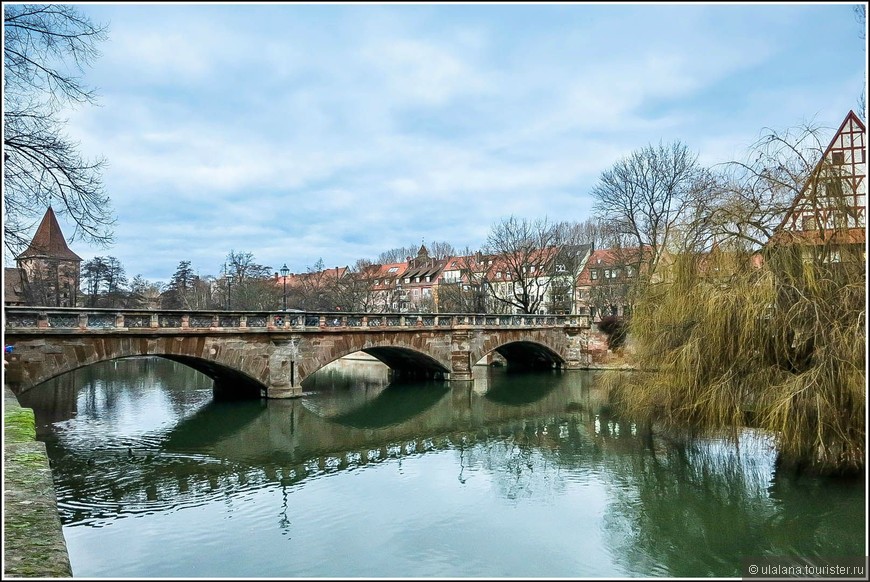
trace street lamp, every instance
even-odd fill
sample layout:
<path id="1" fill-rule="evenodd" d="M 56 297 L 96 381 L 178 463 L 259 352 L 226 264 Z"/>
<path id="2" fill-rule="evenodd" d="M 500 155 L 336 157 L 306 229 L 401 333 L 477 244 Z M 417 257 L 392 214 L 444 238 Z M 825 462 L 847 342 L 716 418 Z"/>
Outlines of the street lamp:
<path id="1" fill-rule="evenodd" d="M 228 290 L 227 291 L 227 310 L 230 310 L 231 306 L 231 285 L 234 279 L 234 275 L 226 274 L 226 278 Z"/>
<path id="2" fill-rule="evenodd" d="M 283 310 L 286 311 L 287 309 L 286 286 L 286 278 L 289 272 L 286 262 L 279 271 L 282 276 L 283 282 Z"/>

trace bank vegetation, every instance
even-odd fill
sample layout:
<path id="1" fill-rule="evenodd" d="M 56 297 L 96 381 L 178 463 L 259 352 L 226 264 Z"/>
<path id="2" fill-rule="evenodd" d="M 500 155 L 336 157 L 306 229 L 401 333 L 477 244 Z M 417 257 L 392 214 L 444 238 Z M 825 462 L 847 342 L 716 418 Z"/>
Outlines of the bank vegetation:
<path id="1" fill-rule="evenodd" d="M 831 475 L 863 475 L 866 437 L 866 252 L 863 220 L 848 202 L 856 199 L 857 180 L 842 180 L 840 167 L 821 163 L 825 152 L 816 130 L 805 129 L 765 135 L 748 157 L 754 161 L 731 165 L 711 191 L 717 195 L 694 200 L 694 212 L 686 213 L 669 250 L 661 254 L 655 270 L 647 272 L 638 285 L 628 330 L 632 362 L 640 371 L 633 374 L 613 374 L 607 378 L 618 411 L 672 437 L 720 436 L 734 438 L 748 424 L 775 435 L 780 469 Z M 820 222 L 803 233 L 790 233 L 782 225 L 798 203 Z"/>

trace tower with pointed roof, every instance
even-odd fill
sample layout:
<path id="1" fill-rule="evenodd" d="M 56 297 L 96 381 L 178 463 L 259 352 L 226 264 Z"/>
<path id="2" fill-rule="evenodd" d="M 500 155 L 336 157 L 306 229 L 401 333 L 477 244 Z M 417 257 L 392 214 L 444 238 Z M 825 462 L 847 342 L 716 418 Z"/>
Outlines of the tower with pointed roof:
<path id="1" fill-rule="evenodd" d="M 28 304 L 61 307 L 76 307 L 77 291 L 79 287 L 81 258 L 68 247 L 55 215 L 53 209 L 49 206 L 28 248 L 16 258 L 24 302 Z"/>

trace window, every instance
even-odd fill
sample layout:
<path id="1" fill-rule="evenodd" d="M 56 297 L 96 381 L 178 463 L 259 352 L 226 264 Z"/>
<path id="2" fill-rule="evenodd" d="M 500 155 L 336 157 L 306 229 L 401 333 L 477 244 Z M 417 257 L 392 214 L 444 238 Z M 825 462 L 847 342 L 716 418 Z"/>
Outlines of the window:
<path id="1" fill-rule="evenodd" d="M 411 279 L 410 277 L 406 277 L 405 279 L 405 283 L 408 284 L 412 281 L 409 280 Z"/>
<path id="2" fill-rule="evenodd" d="M 598 278 L 598 273 L 597 269 L 591 269 L 590 272 L 590 278 L 593 280 L 597 280 Z"/>
<path id="3" fill-rule="evenodd" d="M 556 267 L 556 271 L 559 272 L 565 272 L 566 269 L 564 264 L 557 264 Z"/>
<path id="4" fill-rule="evenodd" d="M 604 276 L 607 280 L 608 279 L 612 277 L 612 271 L 609 269 L 605 269 L 604 272 Z"/>
<path id="5" fill-rule="evenodd" d="M 803 231 L 815 230 L 817 226 L 817 222 L 815 216 L 811 215 L 803 215 L 801 219 L 801 227 Z"/>
<path id="6" fill-rule="evenodd" d="M 626 269 L 626 276 L 629 277 L 633 277 L 634 275 L 634 268 L 631 266 L 627 266 Z"/>
<path id="7" fill-rule="evenodd" d="M 844 152 L 840 151 L 832 152 L 832 165 L 845 165 L 845 156 Z"/>
<path id="8" fill-rule="evenodd" d="M 390 274 L 397 272 L 398 268 L 399 267 L 391 267 L 388 271 L 388 273 L 392 273 Z"/>
<path id="9" fill-rule="evenodd" d="M 429 275 L 428 274 L 425 278 L 425 282 L 431 282 L 431 276 Z"/>

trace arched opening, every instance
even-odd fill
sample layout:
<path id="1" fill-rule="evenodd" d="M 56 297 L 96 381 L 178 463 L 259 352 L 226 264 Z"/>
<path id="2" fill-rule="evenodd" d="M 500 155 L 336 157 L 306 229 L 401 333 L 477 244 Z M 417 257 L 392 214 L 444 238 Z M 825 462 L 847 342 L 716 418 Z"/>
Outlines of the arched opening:
<path id="1" fill-rule="evenodd" d="M 314 389 L 316 385 L 326 380 L 327 376 L 334 372 L 339 365 L 344 368 L 340 375 L 353 378 L 354 371 L 349 364 L 355 360 L 372 358 L 386 366 L 386 371 L 381 367 L 373 372 L 360 370 L 359 382 L 375 383 L 412 381 L 429 380 L 445 380 L 450 370 L 432 357 L 408 348 L 391 346 L 367 348 L 348 354 L 325 365 L 310 374 L 301 382 L 305 391 Z M 385 371 L 385 378 L 381 377 Z"/>
<path id="2" fill-rule="evenodd" d="M 405 348 L 388 346 L 363 349 L 362 351 L 376 358 L 388 366 L 391 371 L 391 377 L 392 381 L 403 380 L 444 380 L 451 371 L 433 358 L 425 354 Z"/>
<path id="3" fill-rule="evenodd" d="M 158 356 L 181 363 L 198 371 L 213 380 L 213 393 L 216 400 L 231 400 L 259 398 L 265 396 L 266 387 L 262 383 L 235 369 L 203 359 L 187 356 L 157 354 Z"/>
<path id="4" fill-rule="evenodd" d="M 527 341 L 518 341 L 505 344 L 493 350 L 505 359 L 508 370 L 546 370 L 563 367 L 564 361 L 559 355 L 549 348 L 541 344 Z"/>

